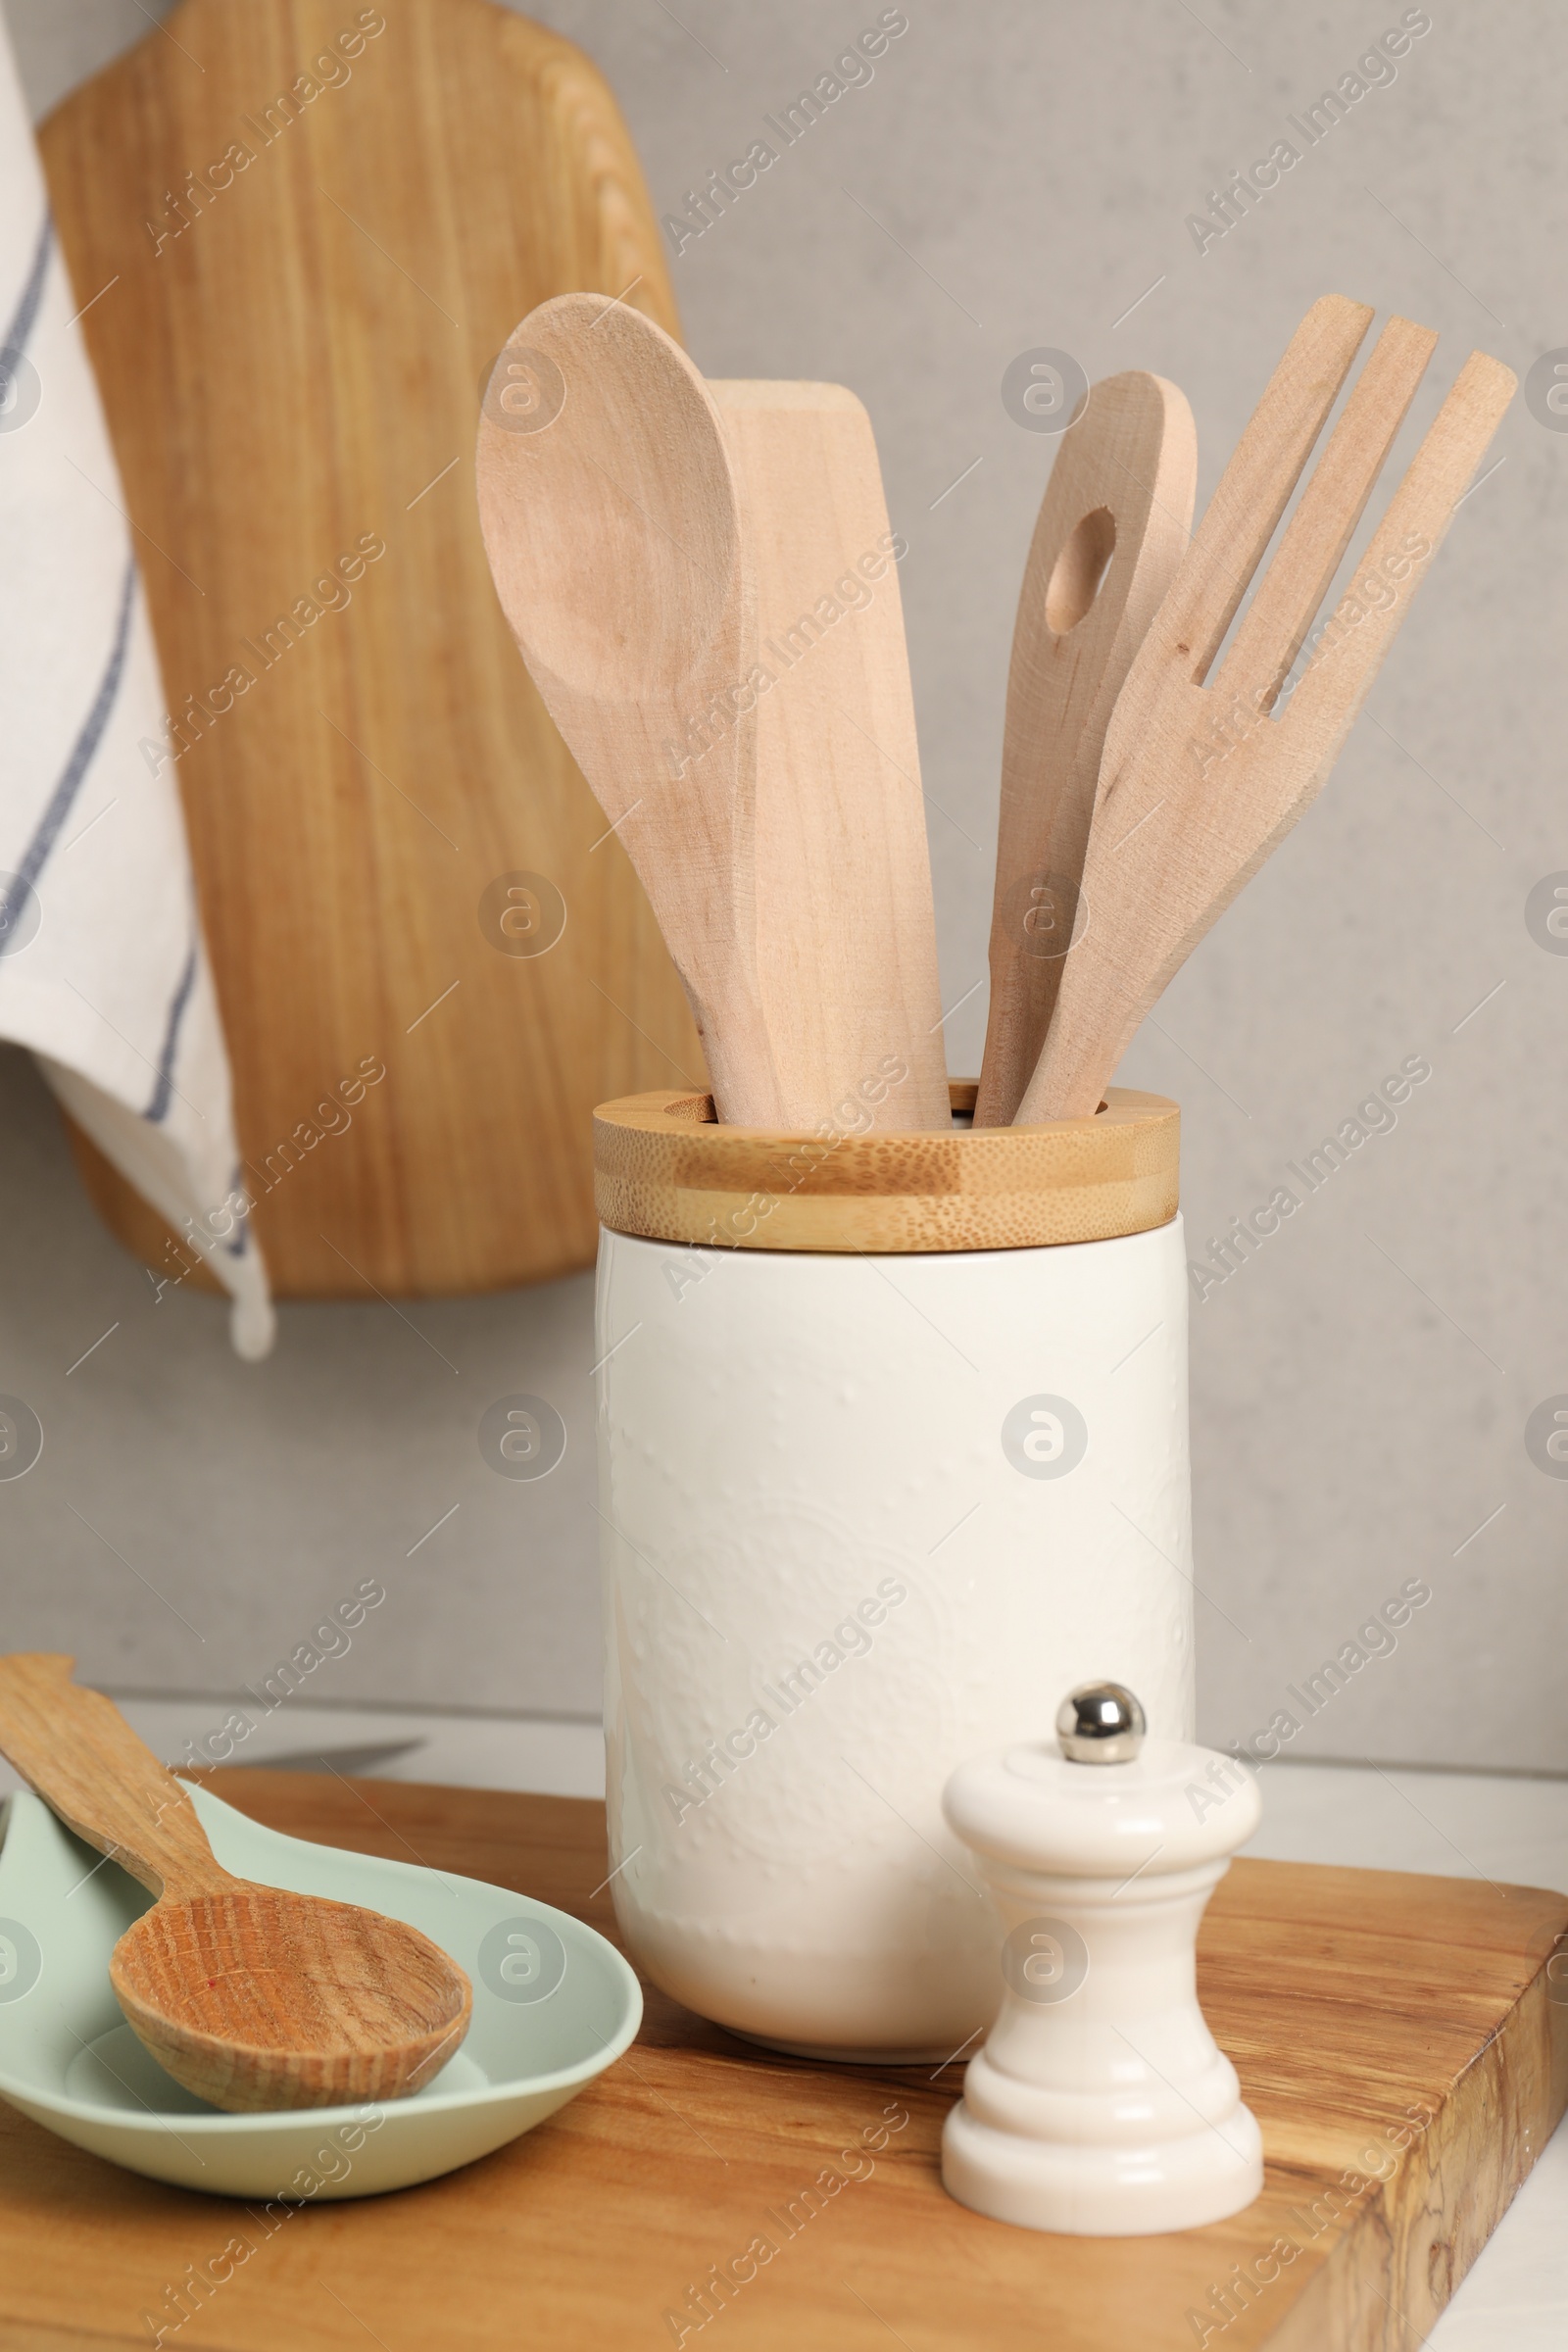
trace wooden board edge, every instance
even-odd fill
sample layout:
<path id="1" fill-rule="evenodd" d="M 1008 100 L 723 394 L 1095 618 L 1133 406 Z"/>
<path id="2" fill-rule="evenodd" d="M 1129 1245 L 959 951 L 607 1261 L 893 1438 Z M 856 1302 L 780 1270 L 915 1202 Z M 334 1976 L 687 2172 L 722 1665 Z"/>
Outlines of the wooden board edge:
<path id="1" fill-rule="evenodd" d="M 1460 2076 L 1387 2185 L 1355 2199 L 1356 2217 L 1272 2330 L 1254 2333 L 1233 2322 L 1208 2333 L 1204 2344 L 1230 2352 L 1403 2352 L 1423 2341 L 1501 2221 L 1568 2107 L 1568 2002 L 1553 1997 L 1546 1972 L 1554 1944 L 1495 2034 Z M 1310 2210 L 1311 2184 L 1303 2180 L 1303 2195 Z"/>

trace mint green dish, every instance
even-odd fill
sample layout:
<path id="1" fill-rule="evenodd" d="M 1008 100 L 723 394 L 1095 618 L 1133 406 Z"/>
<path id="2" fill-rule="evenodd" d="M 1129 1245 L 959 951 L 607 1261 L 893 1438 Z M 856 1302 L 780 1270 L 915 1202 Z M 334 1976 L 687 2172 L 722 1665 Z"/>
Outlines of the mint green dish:
<path id="1" fill-rule="evenodd" d="M 109 1987 L 108 1961 L 116 1940 L 154 1899 L 134 1881 L 72 1835 L 39 1799 L 24 1790 L 7 1800 L 0 1831 L 0 2096 L 63 2137 L 133 2171 L 185 2187 L 245 2198 L 304 2201 L 368 2195 L 432 2179 L 485 2155 L 548 2118 L 619 2057 L 632 2041 L 643 2014 L 640 1987 L 628 1963 L 597 1932 L 555 1908 L 489 1885 L 406 1863 L 320 1847 L 261 1826 L 199 1787 L 191 1794 L 218 1860 L 233 1873 L 270 1886 L 366 1905 L 422 1930 L 467 1972 L 473 1986 L 472 2024 L 463 2046 L 425 2088 L 406 2100 L 271 2114 L 228 2115 L 178 2086 L 138 2043 Z"/>

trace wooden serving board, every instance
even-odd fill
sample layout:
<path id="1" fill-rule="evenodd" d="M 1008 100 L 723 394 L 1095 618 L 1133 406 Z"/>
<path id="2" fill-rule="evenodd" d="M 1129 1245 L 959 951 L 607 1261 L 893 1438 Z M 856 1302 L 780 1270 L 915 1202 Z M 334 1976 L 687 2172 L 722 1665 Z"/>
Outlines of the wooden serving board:
<path id="1" fill-rule="evenodd" d="M 1568 2008 L 1549 1999 L 1545 1963 L 1568 1931 L 1568 1897 L 1488 1884 L 1242 1860 L 1217 1889 L 1200 1941 L 1200 1993 L 1262 2127 L 1268 2165 L 1263 2197 L 1233 2221 L 1174 2237 L 1085 2241 L 1010 2230 L 953 2203 L 938 2180 L 938 2134 L 961 2070 L 823 2069 L 752 2050 L 655 1992 L 634 2050 L 548 2124 L 479 2164 L 415 2190 L 299 2210 L 269 2234 L 245 2205 L 163 2186 L 109 2166 L 0 2105 L 0 2352 L 92 2352 L 152 2343 L 171 2289 L 215 2259 L 226 2278 L 164 2342 L 196 2352 L 384 2352 L 694 2344 L 715 2326 L 728 2352 L 906 2351 L 1171 2352 L 1202 2342 L 1237 2352 L 1411 2352 L 1510 2203 L 1568 2099 Z M 602 1805 L 593 1802 L 228 1769 L 210 1776 L 227 1799 L 281 1830 L 353 1849 L 410 1858 L 516 1888 L 569 1910 L 613 1936 Z M 1404 2134 L 1406 2145 L 1368 2179 L 1368 2154 Z"/>
<path id="2" fill-rule="evenodd" d="M 509 331 L 540 299 L 574 288 L 621 295 L 675 332 L 674 304 L 640 169 L 611 92 L 573 45 L 484 0 L 184 0 L 143 42 L 68 98 L 40 134 L 59 229 L 109 416 L 180 748 L 176 766 L 236 1083 L 239 1133 L 260 1242 L 283 1296 L 428 1295 L 518 1284 L 591 1263 L 595 1248 L 589 1116 L 596 1102 L 649 1085 L 706 1082 L 685 1001 L 640 888 L 537 697 L 498 608 L 477 527 L 473 457 L 482 387 Z M 88 1188 L 122 1240 L 165 1272 L 165 1229 L 78 1136 Z"/>

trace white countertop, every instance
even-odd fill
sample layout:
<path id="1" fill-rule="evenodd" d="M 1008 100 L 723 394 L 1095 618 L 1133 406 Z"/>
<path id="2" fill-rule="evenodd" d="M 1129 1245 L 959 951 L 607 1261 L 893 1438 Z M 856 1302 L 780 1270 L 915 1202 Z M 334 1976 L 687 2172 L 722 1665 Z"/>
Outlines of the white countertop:
<path id="1" fill-rule="evenodd" d="M 1568 1780 L 1323 1765 L 1282 1760 L 1262 1772 L 1263 1825 L 1246 1851 L 1270 1858 L 1410 1871 L 1568 1889 Z M 501 1718 L 298 1704 L 259 1728 L 230 1760 L 258 1764 L 315 1759 L 345 1773 L 581 1796 L 604 1794 L 603 1740 L 598 1721 Z M 1564 2123 L 1426 2343 L 1436 2352 L 1561 2352 L 1568 2341 L 1568 2128 Z M 221 1702 L 126 1698 L 122 1709 L 149 1743 L 173 1763 L 221 1724 L 227 1711 Z M 0 1794 L 17 1784 L 0 1761 Z"/>

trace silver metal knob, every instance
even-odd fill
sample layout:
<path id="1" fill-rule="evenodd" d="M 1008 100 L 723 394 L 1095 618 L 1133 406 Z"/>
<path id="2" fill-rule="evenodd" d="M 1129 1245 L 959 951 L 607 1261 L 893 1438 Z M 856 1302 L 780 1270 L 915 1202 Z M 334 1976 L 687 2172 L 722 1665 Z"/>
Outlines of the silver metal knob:
<path id="1" fill-rule="evenodd" d="M 1060 1747 L 1067 1760 L 1084 1764 L 1116 1764 L 1131 1761 L 1139 1752 L 1147 1728 L 1144 1711 L 1137 1697 L 1124 1687 L 1109 1681 L 1080 1685 L 1070 1691 L 1058 1710 L 1055 1727 Z"/>

